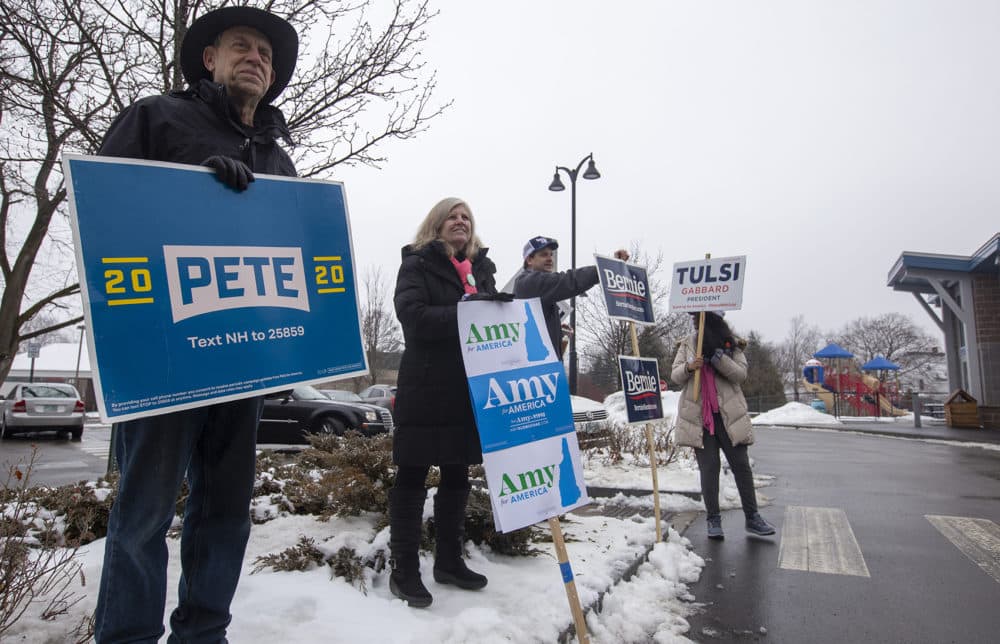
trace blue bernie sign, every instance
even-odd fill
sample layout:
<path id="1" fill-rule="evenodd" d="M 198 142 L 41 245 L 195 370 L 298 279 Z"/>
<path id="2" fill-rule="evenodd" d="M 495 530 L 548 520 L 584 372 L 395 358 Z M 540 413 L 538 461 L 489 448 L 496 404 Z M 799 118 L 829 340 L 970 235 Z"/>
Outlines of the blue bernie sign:
<path id="1" fill-rule="evenodd" d="M 655 324 L 652 300 L 646 268 L 613 258 L 595 255 L 595 259 L 609 317 L 644 325 Z"/>
<path id="2" fill-rule="evenodd" d="M 649 358 L 619 356 L 620 372 L 628 419 L 629 423 L 642 423 L 663 418 L 663 409 L 657 360 Z"/>
<path id="3" fill-rule="evenodd" d="M 99 409 L 105 421 L 135 418 L 283 390 L 292 386 L 354 376 L 368 371 L 361 340 L 354 262 L 344 190 L 340 183 L 258 175 L 247 191 L 237 192 L 224 186 L 206 169 L 176 164 L 69 155 L 63 161 L 69 191 L 76 256 Z"/>

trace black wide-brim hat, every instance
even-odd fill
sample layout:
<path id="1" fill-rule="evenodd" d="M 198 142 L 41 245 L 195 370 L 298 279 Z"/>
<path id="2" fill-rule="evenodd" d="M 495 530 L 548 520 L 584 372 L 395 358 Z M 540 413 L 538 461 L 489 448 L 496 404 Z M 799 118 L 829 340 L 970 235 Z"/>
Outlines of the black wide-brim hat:
<path id="1" fill-rule="evenodd" d="M 218 35 L 230 28 L 238 26 L 250 27 L 262 33 L 269 39 L 272 49 L 272 66 L 274 70 L 274 82 L 261 99 L 261 104 L 270 104 L 284 89 L 291 79 L 297 59 L 298 37 L 294 27 L 285 20 L 271 13 L 253 7 L 233 6 L 218 9 L 202 15 L 190 25 L 181 46 L 181 67 L 185 80 L 193 86 L 204 78 L 211 80 L 213 75 L 203 66 L 203 53 L 205 48 L 213 44 Z"/>

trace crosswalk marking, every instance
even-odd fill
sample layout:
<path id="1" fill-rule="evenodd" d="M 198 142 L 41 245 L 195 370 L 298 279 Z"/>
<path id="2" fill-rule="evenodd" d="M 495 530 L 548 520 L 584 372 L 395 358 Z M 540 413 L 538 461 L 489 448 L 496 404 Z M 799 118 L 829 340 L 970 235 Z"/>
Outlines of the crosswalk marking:
<path id="1" fill-rule="evenodd" d="M 108 453 L 109 448 L 107 443 L 83 443 L 78 447 L 83 451 L 99 458 L 107 459 L 109 454 Z"/>
<path id="2" fill-rule="evenodd" d="M 864 558 L 844 511 L 837 508 L 825 508 L 790 506 L 786 508 L 779 553 L 779 567 L 785 569 L 865 577 L 870 577 Z"/>
<path id="3" fill-rule="evenodd" d="M 1000 582 L 1000 526 L 988 519 L 933 515 L 925 515 L 926 519 L 964 554 L 998 582 Z"/>

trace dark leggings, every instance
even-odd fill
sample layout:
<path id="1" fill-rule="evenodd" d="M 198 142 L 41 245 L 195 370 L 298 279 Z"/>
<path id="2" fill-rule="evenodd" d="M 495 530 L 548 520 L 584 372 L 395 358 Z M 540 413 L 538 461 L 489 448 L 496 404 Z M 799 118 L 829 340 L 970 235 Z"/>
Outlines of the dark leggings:
<path id="1" fill-rule="evenodd" d="M 427 466 L 398 466 L 395 484 L 395 488 L 416 490 L 424 488 L 430 468 L 428 464 Z M 470 488 L 467 464 L 463 465 L 443 465 L 439 466 L 441 477 L 441 489 L 464 490 Z"/>
<path id="2" fill-rule="evenodd" d="M 703 428 L 703 449 L 694 449 L 700 472 L 702 496 L 708 516 L 719 515 L 719 478 L 721 466 L 720 449 L 724 452 L 734 476 L 740 496 L 744 513 L 748 519 L 758 511 L 752 474 L 748 454 L 748 447 L 745 443 L 734 447 L 724 425 L 720 414 L 714 414 L 714 435 L 709 434 L 708 430 Z"/>

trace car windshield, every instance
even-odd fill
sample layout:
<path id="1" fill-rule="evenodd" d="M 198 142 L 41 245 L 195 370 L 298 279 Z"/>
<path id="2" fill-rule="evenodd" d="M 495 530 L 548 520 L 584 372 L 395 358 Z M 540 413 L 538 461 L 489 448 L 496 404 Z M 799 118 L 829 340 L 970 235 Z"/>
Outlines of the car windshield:
<path id="1" fill-rule="evenodd" d="M 53 385 L 34 385 L 22 387 L 20 395 L 24 398 L 77 398 L 76 392 L 70 387 L 61 387 Z"/>
<path id="2" fill-rule="evenodd" d="M 329 398 L 311 386 L 305 385 L 294 388 L 293 393 L 294 397 L 299 400 L 329 400 Z"/>
<path id="3" fill-rule="evenodd" d="M 343 390 L 325 390 L 324 392 L 330 399 L 335 400 L 349 402 L 363 402 L 360 396 L 352 392 Z"/>

